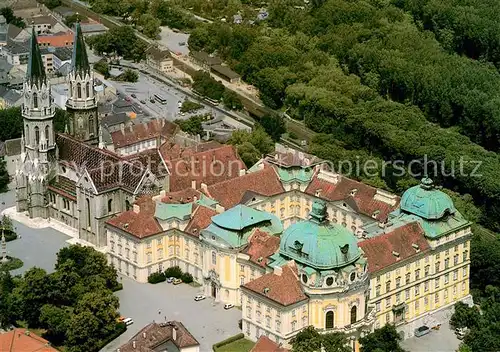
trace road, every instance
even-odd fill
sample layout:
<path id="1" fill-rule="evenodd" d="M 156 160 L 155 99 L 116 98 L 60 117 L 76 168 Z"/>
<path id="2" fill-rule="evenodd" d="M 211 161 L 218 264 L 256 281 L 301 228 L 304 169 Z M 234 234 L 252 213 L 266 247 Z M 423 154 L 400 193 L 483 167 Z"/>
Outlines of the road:
<path id="1" fill-rule="evenodd" d="M 187 113 L 183 115 L 180 113 L 178 104 L 188 98 L 186 94 L 151 77 L 140 73 L 138 82 L 134 83 L 122 82 L 114 81 L 113 84 L 120 93 L 129 97 L 137 103 L 153 117 L 165 118 L 170 121 L 177 119 L 186 119 L 194 115 L 209 113 L 215 114 L 215 116 L 224 116 L 225 114 L 218 110 L 213 109 L 207 104 L 202 104 L 205 107 L 192 113 Z M 156 101 L 152 104 L 151 100 L 157 93 L 167 100 L 167 104 L 162 104 Z M 133 93 L 136 97 L 131 96 Z M 141 103 L 142 100 L 145 104 Z"/>

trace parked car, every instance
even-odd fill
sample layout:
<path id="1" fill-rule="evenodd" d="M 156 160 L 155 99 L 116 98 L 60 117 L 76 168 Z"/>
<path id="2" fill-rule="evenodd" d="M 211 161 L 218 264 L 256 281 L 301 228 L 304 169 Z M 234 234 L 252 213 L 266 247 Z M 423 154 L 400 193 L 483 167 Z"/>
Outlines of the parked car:
<path id="1" fill-rule="evenodd" d="M 154 99 L 150 99 L 150 102 L 154 104 L 155 102 L 155 100 Z"/>
<path id="2" fill-rule="evenodd" d="M 133 98 L 137 98 L 138 97 L 134 94 L 131 94 L 132 99 Z"/>
<path id="3" fill-rule="evenodd" d="M 225 311 L 226 310 L 233 308 L 235 306 L 232 304 L 225 304 L 224 307 Z"/>
<path id="4" fill-rule="evenodd" d="M 182 282 L 182 280 L 180 279 L 174 279 L 173 284 L 176 285 L 183 283 Z"/>
<path id="5" fill-rule="evenodd" d="M 173 277 L 168 277 L 167 279 L 167 283 L 171 283 L 176 279 Z"/>
<path id="6" fill-rule="evenodd" d="M 199 295 L 195 296 L 194 300 L 196 301 L 200 301 L 205 299 L 207 297 L 204 295 Z"/>
<path id="7" fill-rule="evenodd" d="M 142 104 L 146 104 L 146 101 L 142 100 L 140 100 L 141 105 Z"/>
<path id="8" fill-rule="evenodd" d="M 430 332 L 430 328 L 429 327 L 424 325 L 414 330 L 415 334 L 416 337 L 420 337 L 425 335 L 429 333 Z"/>
<path id="9" fill-rule="evenodd" d="M 180 46 L 184 46 L 186 43 L 183 41 L 178 43 Z"/>
<path id="10" fill-rule="evenodd" d="M 134 323 L 134 322 L 132 318 L 127 318 L 123 320 L 123 323 L 127 324 L 125 325 L 128 326 Z"/>
<path id="11" fill-rule="evenodd" d="M 126 318 L 127 317 L 121 316 L 116 320 L 119 322 L 123 322 Z"/>

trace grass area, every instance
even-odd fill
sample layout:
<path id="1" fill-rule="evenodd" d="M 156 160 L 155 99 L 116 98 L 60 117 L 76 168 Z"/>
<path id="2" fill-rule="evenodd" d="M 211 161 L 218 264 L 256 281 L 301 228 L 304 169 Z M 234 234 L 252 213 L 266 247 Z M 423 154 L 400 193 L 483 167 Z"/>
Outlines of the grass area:
<path id="1" fill-rule="evenodd" d="M 9 271 L 17 269 L 22 267 L 23 265 L 23 261 L 17 258 L 16 258 L 8 256 L 6 257 L 10 260 L 6 263 L 2 264 L 0 262 L 0 271 Z"/>
<path id="2" fill-rule="evenodd" d="M 249 352 L 253 347 L 255 343 L 247 339 L 243 338 L 242 338 L 217 348 L 215 351 L 218 352 Z"/>

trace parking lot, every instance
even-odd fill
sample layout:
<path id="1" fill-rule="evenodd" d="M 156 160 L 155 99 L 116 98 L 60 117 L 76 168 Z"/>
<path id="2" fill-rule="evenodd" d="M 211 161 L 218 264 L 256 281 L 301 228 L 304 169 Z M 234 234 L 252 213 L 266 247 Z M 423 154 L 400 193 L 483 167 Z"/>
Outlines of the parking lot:
<path id="1" fill-rule="evenodd" d="M 421 337 L 415 337 L 402 341 L 401 346 L 406 350 L 412 352 L 427 352 L 431 351 L 436 352 L 453 352 L 458 349 L 460 342 L 457 338 L 454 332 L 450 327 L 449 324 L 442 324 L 439 330 L 433 330 L 428 334 Z"/>
<path id="2" fill-rule="evenodd" d="M 195 303 L 194 297 L 201 293 L 201 288 L 196 288 L 186 284 L 175 285 L 164 282 L 157 284 L 141 284 L 123 276 L 122 281 L 124 289 L 116 294 L 120 300 L 120 312 L 122 316 L 130 317 L 134 320 L 134 324 L 130 325 L 125 333 L 103 349 L 103 351 L 114 351 L 133 336 L 143 327 L 153 321 L 180 320 L 200 343 L 200 352 L 211 351 L 213 344 L 241 332 L 238 326 L 238 321 L 241 317 L 241 312 L 237 307 L 225 311 L 222 303 L 215 304 L 213 300 L 208 297 L 204 300 Z"/>

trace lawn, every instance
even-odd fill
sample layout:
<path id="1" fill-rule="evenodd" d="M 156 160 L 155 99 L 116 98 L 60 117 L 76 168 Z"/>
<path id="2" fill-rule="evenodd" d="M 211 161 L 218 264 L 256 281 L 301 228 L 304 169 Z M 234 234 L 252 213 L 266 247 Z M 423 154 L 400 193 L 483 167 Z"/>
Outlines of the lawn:
<path id="1" fill-rule="evenodd" d="M 217 348 L 215 351 L 218 352 L 249 352 L 253 347 L 255 343 L 247 339 L 243 338 L 242 338 L 235 341 Z"/>

